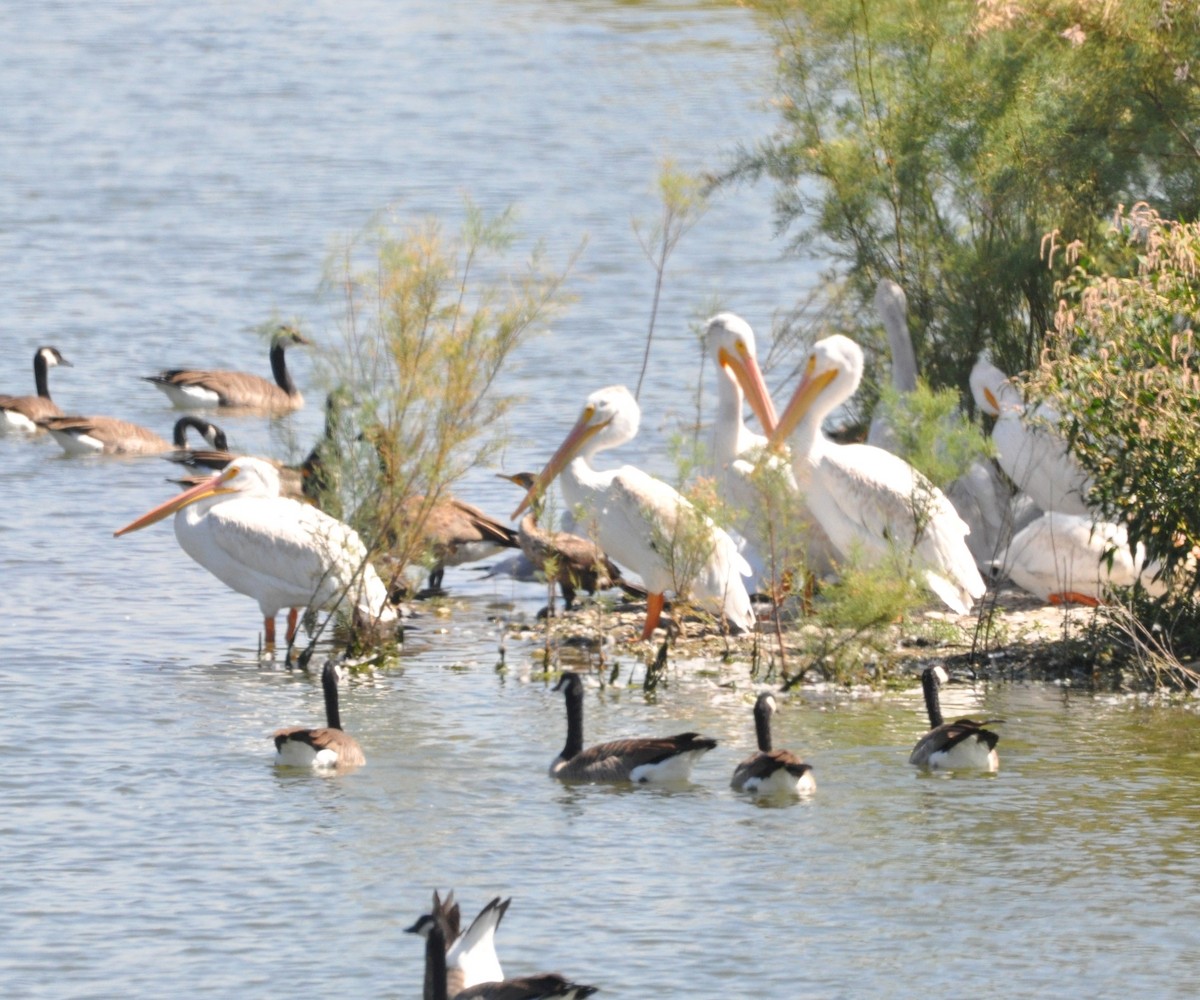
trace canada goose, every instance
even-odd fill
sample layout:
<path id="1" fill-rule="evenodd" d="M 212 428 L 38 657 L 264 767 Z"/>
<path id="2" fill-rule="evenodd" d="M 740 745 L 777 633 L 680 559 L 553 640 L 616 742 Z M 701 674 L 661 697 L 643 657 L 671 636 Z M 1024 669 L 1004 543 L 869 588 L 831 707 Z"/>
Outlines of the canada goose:
<path id="1" fill-rule="evenodd" d="M 476 507 L 453 496 L 444 496 L 431 502 L 425 496 L 413 496 L 402 505 L 402 518 L 423 523 L 421 531 L 425 544 L 435 561 L 429 575 L 429 588 L 436 591 L 441 589 L 445 568 L 486 558 L 506 548 L 518 548 L 519 544 L 516 532 Z"/>
<path id="2" fill-rule="evenodd" d="M 254 374 L 222 370 L 170 369 L 143 378 L 165 393 L 177 408 L 232 407 L 281 412 L 295 411 L 303 406 L 303 398 L 287 369 L 285 354 L 288 347 L 311 344 L 293 327 L 281 324 L 271 339 L 270 361 L 275 383 Z"/>
<path id="3" fill-rule="evenodd" d="M 696 759 L 717 745 L 716 740 L 691 732 L 658 738 L 627 738 L 583 748 L 583 685 L 580 674 L 565 670 L 553 691 L 563 690 L 567 712 L 567 740 L 563 750 L 550 766 L 550 775 L 561 780 L 571 781 L 651 783 L 688 781 Z"/>
<path id="4" fill-rule="evenodd" d="M 577 590 L 582 589 L 592 596 L 599 590 L 620 587 L 632 596 L 646 598 L 645 590 L 623 580 L 620 570 L 593 541 L 565 531 L 550 531 L 537 524 L 543 510 L 540 499 L 534 501 L 519 523 L 517 535 L 521 550 L 536 570 L 547 577 L 553 568 L 553 578 L 561 592 L 567 610 L 573 607 Z M 501 478 L 509 480 L 527 492 L 533 487 L 535 476 L 527 471 L 512 475 L 500 474 Z"/>
<path id="5" fill-rule="evenodd" d="M 51 399 L 48 384 L 48 368 L 58 365 L 73 367 L 54 346 L 41 346 L 35 352 L 33 360 L 36 394 L 32 396 L 20 396 L 0 394 L 0 433 L 15 431 L 33 433 L 39 430 L 37 422 L 41 419 L 62 415 L 62 411 Z"/>
<path id="6" fill-rule="evenodd" d="M 733 774 L 731 785 L 734 790 L 767 793 L 788 792 L 798 794 L 808 794 L 815 791 L 816 785 L 811 766 L 788 750 L 772 750 L 771 717 L 777 709 L 776 698 L 769 692 L 762 692 L 755 701 L 754 714 L 758 751 L 738 764 Z"/>
<path id="7" fill-rule="evenodd" d="M 463 990 L 483 983 L 498 982 L 505 978 L 495 949 L 495 933 L 511 902 L 511 898 L 503 900 L 499 897 L 492 899 L 480 912 L 465 933 L 459 933 L 460 912 L 451 891 L 442 907 L 451 917 L 451 922 L 447 925 L 446 976 L 450 996 L 456 996 Z M 434 922 L 433 914 L 424 914 L 406 931 L 426 936 Z M 426 1000 L 430 997 L 431 984 L 427 981 L 425 993 Z M 435 893 L 434 912 L 438 911 L 439 904 Z"/>
<path id="8" fill-rule="evenodd" d="M 430 1000 L 545 1000 L 581 1000 L 597 992 L 597 987 L 573 983 L 556 973 L 546 973 L 500 981 L 482 983 L 455 993 L 449 988 L 447 980 L 447 942 L 450 937 L 450 918 L 445 904 L 440 902 L 435 892 L 434 911 L 425 931 L 425 971 L 426 997 Z"/>
<path id="9" fill-rule="evenodd" d="M 330 659 L 323 668 L 322 679 L 327 725 L 321 728 L 292 727 L 275 731 L 273 738 L 277 753 L 277 763 L 281 765 L 341 770 L 365 764 L 365 757 L 359 744 L 353 737 L 343 731 L 340 719 L 338 693 L 339 669 Z"/>
<path id="10" fill-rule="evenodd" d="M 186 449 L 188 427 L 198 430 L 209 444 L 224 440 L 224 433 L 213 424 L 193 416 L 183 417 L 176 421 L 173 432 L 173 444 L 144 426 L 107 416 L 73 416 L 43 417 L 37 424 L 48 431 L 67 454 L 74 455 L 106 454 L 111 455 L 139 455 L 162 454 L 173 449 Z"/>
<path id="11" fill-rule="evenodd" d="M 977 721 L 967 718 L 962 718 L 949 723 L 944 721 L 939 704 L 939 685 L 949 680 L 942 666 L 926 668 L 922 674 L 923 691 L 931 728 L 917 743 L 910 756 L 909 764 L 934 769 L 981 769 L 995 772 L 1000 765 L 995 748 L 1000 736 L 983 727 L 1005 721 L 1001 719 Z"/>

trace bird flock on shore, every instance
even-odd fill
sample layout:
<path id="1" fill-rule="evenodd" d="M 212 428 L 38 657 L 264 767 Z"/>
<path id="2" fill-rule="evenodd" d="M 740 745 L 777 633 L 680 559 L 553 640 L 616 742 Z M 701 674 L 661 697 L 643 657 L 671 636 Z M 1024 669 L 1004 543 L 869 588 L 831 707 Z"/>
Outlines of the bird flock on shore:
<path id="1" fill-rule="evenodd" d="M 454 498 L 413 498 L 405 516 L 424 519 L 436 562 L 430 584 L 439 587 L 445 567 L 517 547 L 530 566 L 551 571 L 569 608 L 578 594 L 617 586 L 646 601 L 643 641 L 659 626 L 668 595 L 679 592 L 681 570 L 672 556 L 671 540 L 687 535 L 695 553 L 686 575 L 686 600 L 735 632 L 755 629 L 753 594 L 767 574 L 768 528 L 755 514 L 766 474 L 800 514 L 802 562 L 818 581 L 850 559 L 880 565 L 901 548 L 914 574 L 950 611 L 965 615 L 986 591 L 985 576 L 1003 573 L 1038 596 L 1055 601 L 1099 601 L 1109 586 L 1140 582 L 1153 592 L 1162 585 L 1119 527 L 1102 522 L 1087 506 L 1088 482 L 1055 429 L 1059 418 L 1047 407 L 1028 408 L 1014 383 L 981 357 L 970 383 L 978 406 L 992 418 L 996 463 L 980 462 L 944 492 L 898 455 L 886 421 L 874 420 L 867 443 L 838 443 L 822 425 L 857 392 L 865 358 L 855 341 L 838 334 L 813 344 L 789 403 L 778 413 L 759 368 L 753 332 L 745 320 L 727 311 L 709 319 L 704 340 L 719 384 L 710 471 L 732 521 L 723 528 L 673 487 L 633 466 L 599 469 L 596 456 L 631 441 L 638 432 L 640 406 L 623 385 L 596 390 L 540 472 L 506 476 L 525 492 L 512 514 L 515 529 Z M 258 601 L 266 646 L 274 646 L 277 615 L 286 610 L 289 647 L 303 608 L 342 610 L 364 625 L 387 630 L 402 615 L 356 530 L 302 497 L 316 464 L 299 471 L 267 459 L 231 453 L 223 430 L 190 411 L 176 421 L 171 442 L 146 428 L 113 417 L 65 415 L 50 396 L 48 370 L 71 364 L 58 349 L 44 345 L 34 355 L 35 396 L 0 395 L 0 432 L 51 435 L 68 454 L 163 455 L 205 474 L 185 480 L 185 489 L 114 532 L 122 536 L 172 516 L 180 548 L 229 587 Z M 434 893 L 432 909 L 410 929 L 426 938 L 425 998 L 587 997 L 597 990 L 551 973 L 505 981 L 494 948 L 495 931 L 511 901 L 492 900 L 464 933 L 457 904 Z M 585 747 L 583 733 L 584 678 L 565 670 L 554 690 L 564 694 L 568 738 L 548 773 L 559 781 L 632 783 L 687 782 L 698 759 L 718 744 L 697 732 L 619 739 Z M 170 369 L 145 377 L 180 410 L 246 409 L 277 416 L 304 405 L 284 359 L 286 350 L 309 342 L 286 325 L 275 332 L 269 349 L 273 381 L 239 371 Z M 945 672 L 931 667 L 921 677 L 930 727 L 912 750 L 909 763 L 922 768 L 997 771 L 995 720 L 943 719 L 938 698 Z M 278 763 L 341 774 L 366 764 L 364 750 L 343 728 L 337 688 L 344 670 L 331 659 L 322 670 L 326 725 L 280 729 L 273 736 Z M 813 768 L 796 754 L 773 746 L 770 720 L 779 707 L 775 692 L 764 691 L 753 704 L 757 750 L 738 764 L 729 783 L 737 792 L 805 797 L 817 789 Z M 903 394 L 917 385 L 900 286 L 882 281 L 876 299 L 892 348 L 894 386 Z M 539 523 L 545 493 L 555 481 L 584 534 L 553 531 Z M 744 422 L 747 404 L 764 433 L 753 433 Z M 191 448 L 188 432 L 200 435 L 202 448 Z"/>

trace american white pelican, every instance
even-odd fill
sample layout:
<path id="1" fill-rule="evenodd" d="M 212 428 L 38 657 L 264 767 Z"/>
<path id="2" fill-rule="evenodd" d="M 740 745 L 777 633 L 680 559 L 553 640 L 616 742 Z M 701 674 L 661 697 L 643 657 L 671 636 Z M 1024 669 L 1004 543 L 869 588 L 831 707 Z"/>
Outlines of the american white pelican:
<path id="1" fill-rule="evenodd" d="M 1092 513 L 1085 502 L 1091 485 L 1088 477 L 1069 452 L 1066 440 L 1056 431 L 1060 417 L 1051 405 L 1042 402 L 1027 415 L 1027 406 L 1019 389 L 993 364 L 981 357 L 972 369 L 970 381 L 974 398 L 982 410 L 996 418 L 992 434 L 1000 465 L 1020 490 L 1028 494 L 1042 511 L 1055 511 L 1086 516 Z"/>
<path id="2" fill-rule="evenodd" d="M 288 347 L 312 343 L 291 326 L 283 325 L 276 330 L 271 340 L 270 361 L 275 383 L 256 375 L 236 371 L 179 369 L 165 370 L 144 378 L 165 393 L 177 408 L 233 407 L 275 412 L 289 412 L 303 407 L 303 398 L 287 369 L 285 352 Z"/>
<path id="3" fill-rule="evenodd" d="M 907 320 L 907 299 L 903 288 L 892 280 L 885 278 L 878 283 L 874 299 L 874 303 L 884 325 L 888 338 L 891 360 L 891 384 L 896 393 L 901 396 L 916 390 L 918 370 Z M 900 446 L 895 432 L 882 415 L 876 414 L 869 425 L 867 443 L 898 455 Z"/>
<path id="4" fill-rule="evenodd" d="M 811 766 L 789 750 L 773 750 L 771 730 L 771 717 L 777 709 L 776 698 L 769 692 L 762 692 L 755 701 L 754 714 L 758 751 L 736 766 L 730 785 L 736 791 L 751 791 L 766 794 L 785 792 L 804 795 L 814 792 L 816 785 Z"/>
<path id="5" fill-rule="evenodd" d="M 395 621 L 397 611 L 387 602 L 387 592 L 368 559 L 367 551 L 355 530 L 306 503 L 280 496 L 280 473 L 268 461 L 239 456 L 219 474 L 169 500 L 114 533 L 118 536 L 152 525 L 173 513 L 176 538 L 185 552 L 231 588 L 257 600 L 263 616 L 266 646 L 275 645 L 275 617 L 284 607 L 289 609 L 287 640 L 293 641 L 299 607 L 321 608 L 345 606 L 371 622 Z"/>
<path id="6" fill-rule="evenodd" d="M 567 715 L 567 740 L 563 750 L 550 766 L 550 776 L 566 781 L 650 783 L 687 781 L 697 759 L 717 745 L 716 740 L 691 732 L 656 738 L 627 738 L 583 748 L 583 686 L 580 674 L 565 670 L 554 690 L 564 692 Z"/>
<path id="7" fill-rule="evenodd" d="M 781 519 L 772 508 L 777 503 L 798 493 L 789 465 L 784 459 L 766 454 L 767 434 L 756 434 L 745 426 L 742 407 L 746 401 L 768 435 L 777 422 L 774 406 L 758 365 L 754 335 L 749 323 L 732 312 L 723 312 L 712 317 L 706 325 L 705 344 L 718 375 L 717 386 L 718 407 L 713 426 L 713 463 L 719 495 L 736 519 L 734 536 L 746 542 L 739 549 L 752 568 L 752 579 L 755 589 L 771 590 L 772 574 L 770 564 L 772 541 L 767 529 L 772 520 L 778 523 Z M 821 576 L 831 567 L 831 547 L 821 528 L 812 522 L 795 527 L 802 536 L 806 568 Z M 775 487 L 766 476 L 778 476 L 782 481 Z M 779 489 L 785 497 L 770 495 L 773 488 Z"/>
<path id="8" fill-rule="evenodd" d="M 1164 581 L 1154 579 L 1160 567 L 1147 561 L 1144 545 L 1138 545 L 1135 553 L 1131 552 L 1125 527 L 1111 522 L 1097 521 L 1093 518 L 1053 511 L 1044 514 L 1015 535 L 1000 567 L 1022 589 L 1053 604 L 1077 603 L 1087 605 L 1098 605 L 1114 587 L 1130 587 L 1139 582 L 1151 597 L 1161 597 L 1168 589 Z"/>
<path id="9" fill-rule="evenodd" d="M 215 446 L 217 442 L 224 442 L 224 433 L 213 424 L 193 416 L 182 417 L 175 423 L 172 443 L 145 427 L 125 420 L 104 416 L 62 416 L 40 419 L 38 425 L 48 431 L 68 455 L 154 455 L 187 448 L 187 429 L 192 428 L 198 431 L 206 441 Z"/>
<path id="10" fill-rule="evenodd" d="M 522 553 L 542 579 L 553 579 L 561 592 L 567 610 L 573 607 L 577 590 L 583 590 L 592 596 L 599 590 L 621 587 L 634 596 L 645 598 L 645 591 L 623 579 L 620 569 L 595 542 L 567 531 L 552 531 L 539 525 L 542 503 L 536 498 L 518 525 L 517 535 Z M 523 472 L 513 475 L 499 474 L 528 493 L 537 479 L 532 473 Z"/>
<path id="11" fill-rule="evenodd" d="M 316 728 L 293 727 L 278 730 L 272 735 L 277 754 L 277 763 L 286 766 L 310 767 L 320 770 L 341 770 L 365 764 L 365 756 L 358 742 L 343 730 L 340 718 L 338 694 L 339 671 L 333 660 L 328 660 L 322 671 L 322 683 L 326 715 L 326 727 Z"/>
<path id="12" fill-rule="evenodd" d="M 446 978 L 450 997 L 458 997 L 462 991 L 483 983 L 495 983 L 504 980 L 504 975 L 495 948 L 495 933 L 511 902 L 511 898 L 496 897 L 486 904 L 466 931 L 459 934 L 460 912 L 451 892 L 441 904 L 435 893 L 434 914 L 440 909 L 449 914 L 449 919 L 444 925 L 447 941 L 446 956 Z M 435 918 L 432 913 L 423 915 L 405 931 L 427 937 L 433 926 Z"/>
<path id="13" fill-rule="evenodd" d="M 969 529 L 940 490 L 902 459 L 880 448 L 862 444 L 841 445 L 827 439 L 820 426 L 827 415 L 853 395 L 863 374 L 863 354 L 853 340 L 836 334 L 815 343 L 801 381 L 771 438 L 772 449 L 790 443 L 794 475 L 811 511 L 843 558 L 852 558 L 857 551 L 875 564 L 897 552 L 906 558 L 911 551 L 915 566 L 931 590 L 956 613 L 967 613 L 986 588 L 964 539 Z"/>
<path id="14" fill-rule="evenodd" d="M 433 911 L 428 924 L 419 931 L 425 935 L 425 980 L 423 997 L 427 1000 L 513 1000 L 581 1000 L 597 992 L 597 987 L 570 982 L 558 973 L 544 973 L 498 981 L 484 982 L 456 993 L 452 993 L 448 985 L 447 948 L 454 932 L 453 917 L 447 912 L 448 908 L 435 893 Z"/>
<path id="15" fill-rule="evenodd" d="M 57 349 L 51 346 L 41 346 L 35 352 L 33 360 L 36 394 L 32 396 L 21 396 L 0 394 L 0 433 L 15 431 L 33 433 L 39 431 L 38 420 L 62 415 L 62 411 L 51 399 L 48 383 L 48 368 L 59 365 L 73 367 Z"/>
<path id="16" fill-rule="evenodd" d="M 943 720 L 939 700 L 939 684 L 949 679 L 942 666 L 925 668 L 922 675 L 923 691 L 931 729 L 916 744 L 910 756 L 909 764 L 932 769 L 979 769 L 994 772 L 1000 766 L 995 748 L 1000 736 L 983 727 L 1004 721 L 999 719 L 977 721 L 965 717 L 948 723 Z"/>
<path id="17" fill-rule="evenodd" d="M 612 471 L 596 471 L 590 462 L 596 453 L 626 443 L 636 435 L 640 418 L 638 405 L 625 386 L 612 386 L 591 393 L 579 419 L 512 516 L 516 519 L 561 473 L 563 498 L 570 509 L 582 508 L 581 525 L 594 526 L 596 541 L 609 556 L 641 577 L 649 596 L 643 639 L 648 639 L 659 620 L 666 590 L 673 589 L 742 630 L 752 629 L 756 619 L 742 577 L 750 574 L 750 567 L 728 534 L 700 513 L 675 489 L 628 464 Z"/>

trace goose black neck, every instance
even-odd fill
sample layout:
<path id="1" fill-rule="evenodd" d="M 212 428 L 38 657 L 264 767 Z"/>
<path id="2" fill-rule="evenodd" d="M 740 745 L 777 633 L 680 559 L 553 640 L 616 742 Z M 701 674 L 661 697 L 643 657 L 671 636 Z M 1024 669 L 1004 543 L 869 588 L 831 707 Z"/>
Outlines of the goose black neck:
<path id="1" fill-rule="evenodd" d="M 286 365 L 284 339 L 275 339 L 270 351 L 270 363 L 276 383 L 289 395 L 295 395 L 297 390 Z"/>
<path id="2" fill-rule="evenodd" d="M 772 742 L 770 718 L 771 714 L 769 707 L 765 699 L 761 699 L 755 704 L 754 716 L 758 747 L 761 752 L 768 753 L 772 751 Z"/>
<path id="3" fill-rule="evenodd" d="M 338 695 L 337 687 L 338 683 L 335 669 L 331 666 L 327 666 L 323 671 L 322 676 L 326 713 L 327 727 L 329 728 L 341 730 Z"/>
<path id="4" fill-rule="evenodd" d="M 583 690 L 577 679 L 568 682 L 564 690 L 567 713 L 567 740 L 561 755 L 563 760 L 571 760 L 583 750 Z"/>
<path id="5" fill-rule="evenodd" d="M 34 368 L 36 391 L 37 395 L 50 400 L 50 394 L 48 384 L 48 371 L 49 367 L 45 358 L 40 349 L 34 356 Z"/>
<path id="6" fill-rule="evenodd" d="M 191 428 L 197 431 L 205 440 L 209 440 L 208 436 L 211 425 L 200 418 L 193 415 L 189 415 L 179 418 L 175 423 L 173 435 L 173 442 L 176 447 L 183 448 L 187 447 L 187 429 Z"/>
<path id="7" fill-rule="evenodd" d="M 943 716 L 940 708 L 939 691 L 939 681 L 933 668 L 923 671 L 922 680 L 925 701 L 931 729 L 937 728 L 943 724 Z"/>
<path id="8" fill-rule="evenodd" d="M 433 922 L 426 939 L 425 966 L 425 997 L 429 1000 L 448 1000 L 446 953 L 446 937 L 435 912 Z"/>

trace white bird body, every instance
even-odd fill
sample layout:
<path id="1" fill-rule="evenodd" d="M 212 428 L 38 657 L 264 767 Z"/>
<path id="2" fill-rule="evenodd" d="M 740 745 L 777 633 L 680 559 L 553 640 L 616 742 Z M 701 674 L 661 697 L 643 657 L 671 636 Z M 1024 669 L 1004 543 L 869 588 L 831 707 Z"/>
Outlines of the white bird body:
<path id="1" fill-rule="evenodd" d="M 372 621 L 394 621 L 396 614 L 382 582 L 369 563 L 366 549 L 355 530 L 311 505 L 280 496 L 280 476 L 272 464 L 264 460 L 241 457 L 230 463 L 221 473 L 164 504 L 119 531 L 117 535 L 144 527 L 175 512 L 175 536 L 185 552 L 229 587 L 258 601 L 270 644 L 274 637 L 274 618 L 282 608 L 329 608 L 341 602 Z"/>
<path id="2" fill-rule="evenodd" d="M 1085 500 L 1091 487 L 1089 478 L 1069 452 L 1066 441 L 1056 430 L 1060 417 L 1050 404 L 1041 403 L 1030 413 L 1019 389 L 995 366 L 981 357 L 972 370 L 970 380 L 973 394 L 979 407 L 996 418 L 992 434 L 1000 465 L 1020 490 L 1028 494 L 1041 510 L 1087 516 L 1092 513 Z"/>
<path id="3" fill-rule="evenodd" d="M 1139 582 L 1152 597 L 1162 596 L 1168 589 L 1164 581 L 1154 579 L 1160 567 L 1147 561 L 1144 546 L 1139 544 L 1135 552 L 1131 552 L 1125 527 L 1117 524 L 1061 512 L 1047 512 L 1015 535 L 1001 566 L 1014 583 L 1030 593 L 1052 603 L 1100 603 L 1113 587 L 1129 587 Z M 1111 568 L 1106 556 L 1112 552 Z"/>
<path id="4" fill-rule="evenodd" d="M 665 591 L 686 591 L 689 599 L 744 631 L 753 627 L 756 619 L 742 578 L 752 572 L 730 535 L 700 513 L 676 489 L 630 465 L 600 472 L 591 465 L 595 453 L 625 443 L 635 437 L 641 413 L 631 393 L 622 386 L 613 386 L 591 393 L 581 417 L 512 516 L 516 517 L 559 475 L 567 508 L 584 512 L 577 522 L 582 533 L 593 538 L 610 559 L 640 575 L 652 599 L 643 638 L 650 638 Z M 672 552 L 678 553 L 681 567 L 672 567 Z"/>
<path id="5" fill-rule="evenodd" d="M 772 488 L 765 476 L 780 477 L 779 487 L 786 496 L 797 497 L 798 489 L 788 460 L 767 451 L 768 435 L 755 433 L 746 426 L 742 412 L 747 399 L 765 431 L 772 431 L 778 419 L 757 362 L 755 339 L 750 325 L 738 315 L 726 311 L 710 318 L 706 328 L 706 346 L 718 373 L 716 414 L 713 426 L 713 470 L 719 495 L 736 520 L 733 536 L 745 540 L 739 549 L 750 565 L 755 589 L 770 590 L 772 575 L 769 563 L 772 542 L 766 533 Z M 821 576 L 831 568 L 831 546 L 821 527 L 812 521 L 802 526 L 806 569 Z"/>
<path id="6" fill-rule="evenodd" d="M 835 335 L 815 343 L 805 374 L 772 439 L 773 448 L 789 440 L 796 481 L 813 514 L 841 556 L 849 560 L 858 552 L 874 565 L 898 553 L 914 552 L 916 567 L 931 590 L 956 613 L 966 613 L 986 589 L 965 540 L 969 530 L 945 495 L 907 462 L 882 449 L 862 444 L 841 445 L 826 438 L 820 427 L 825 416 L 853 395 L 861 379 L 863 362 L 862 350 L 845 336 Z"/>

